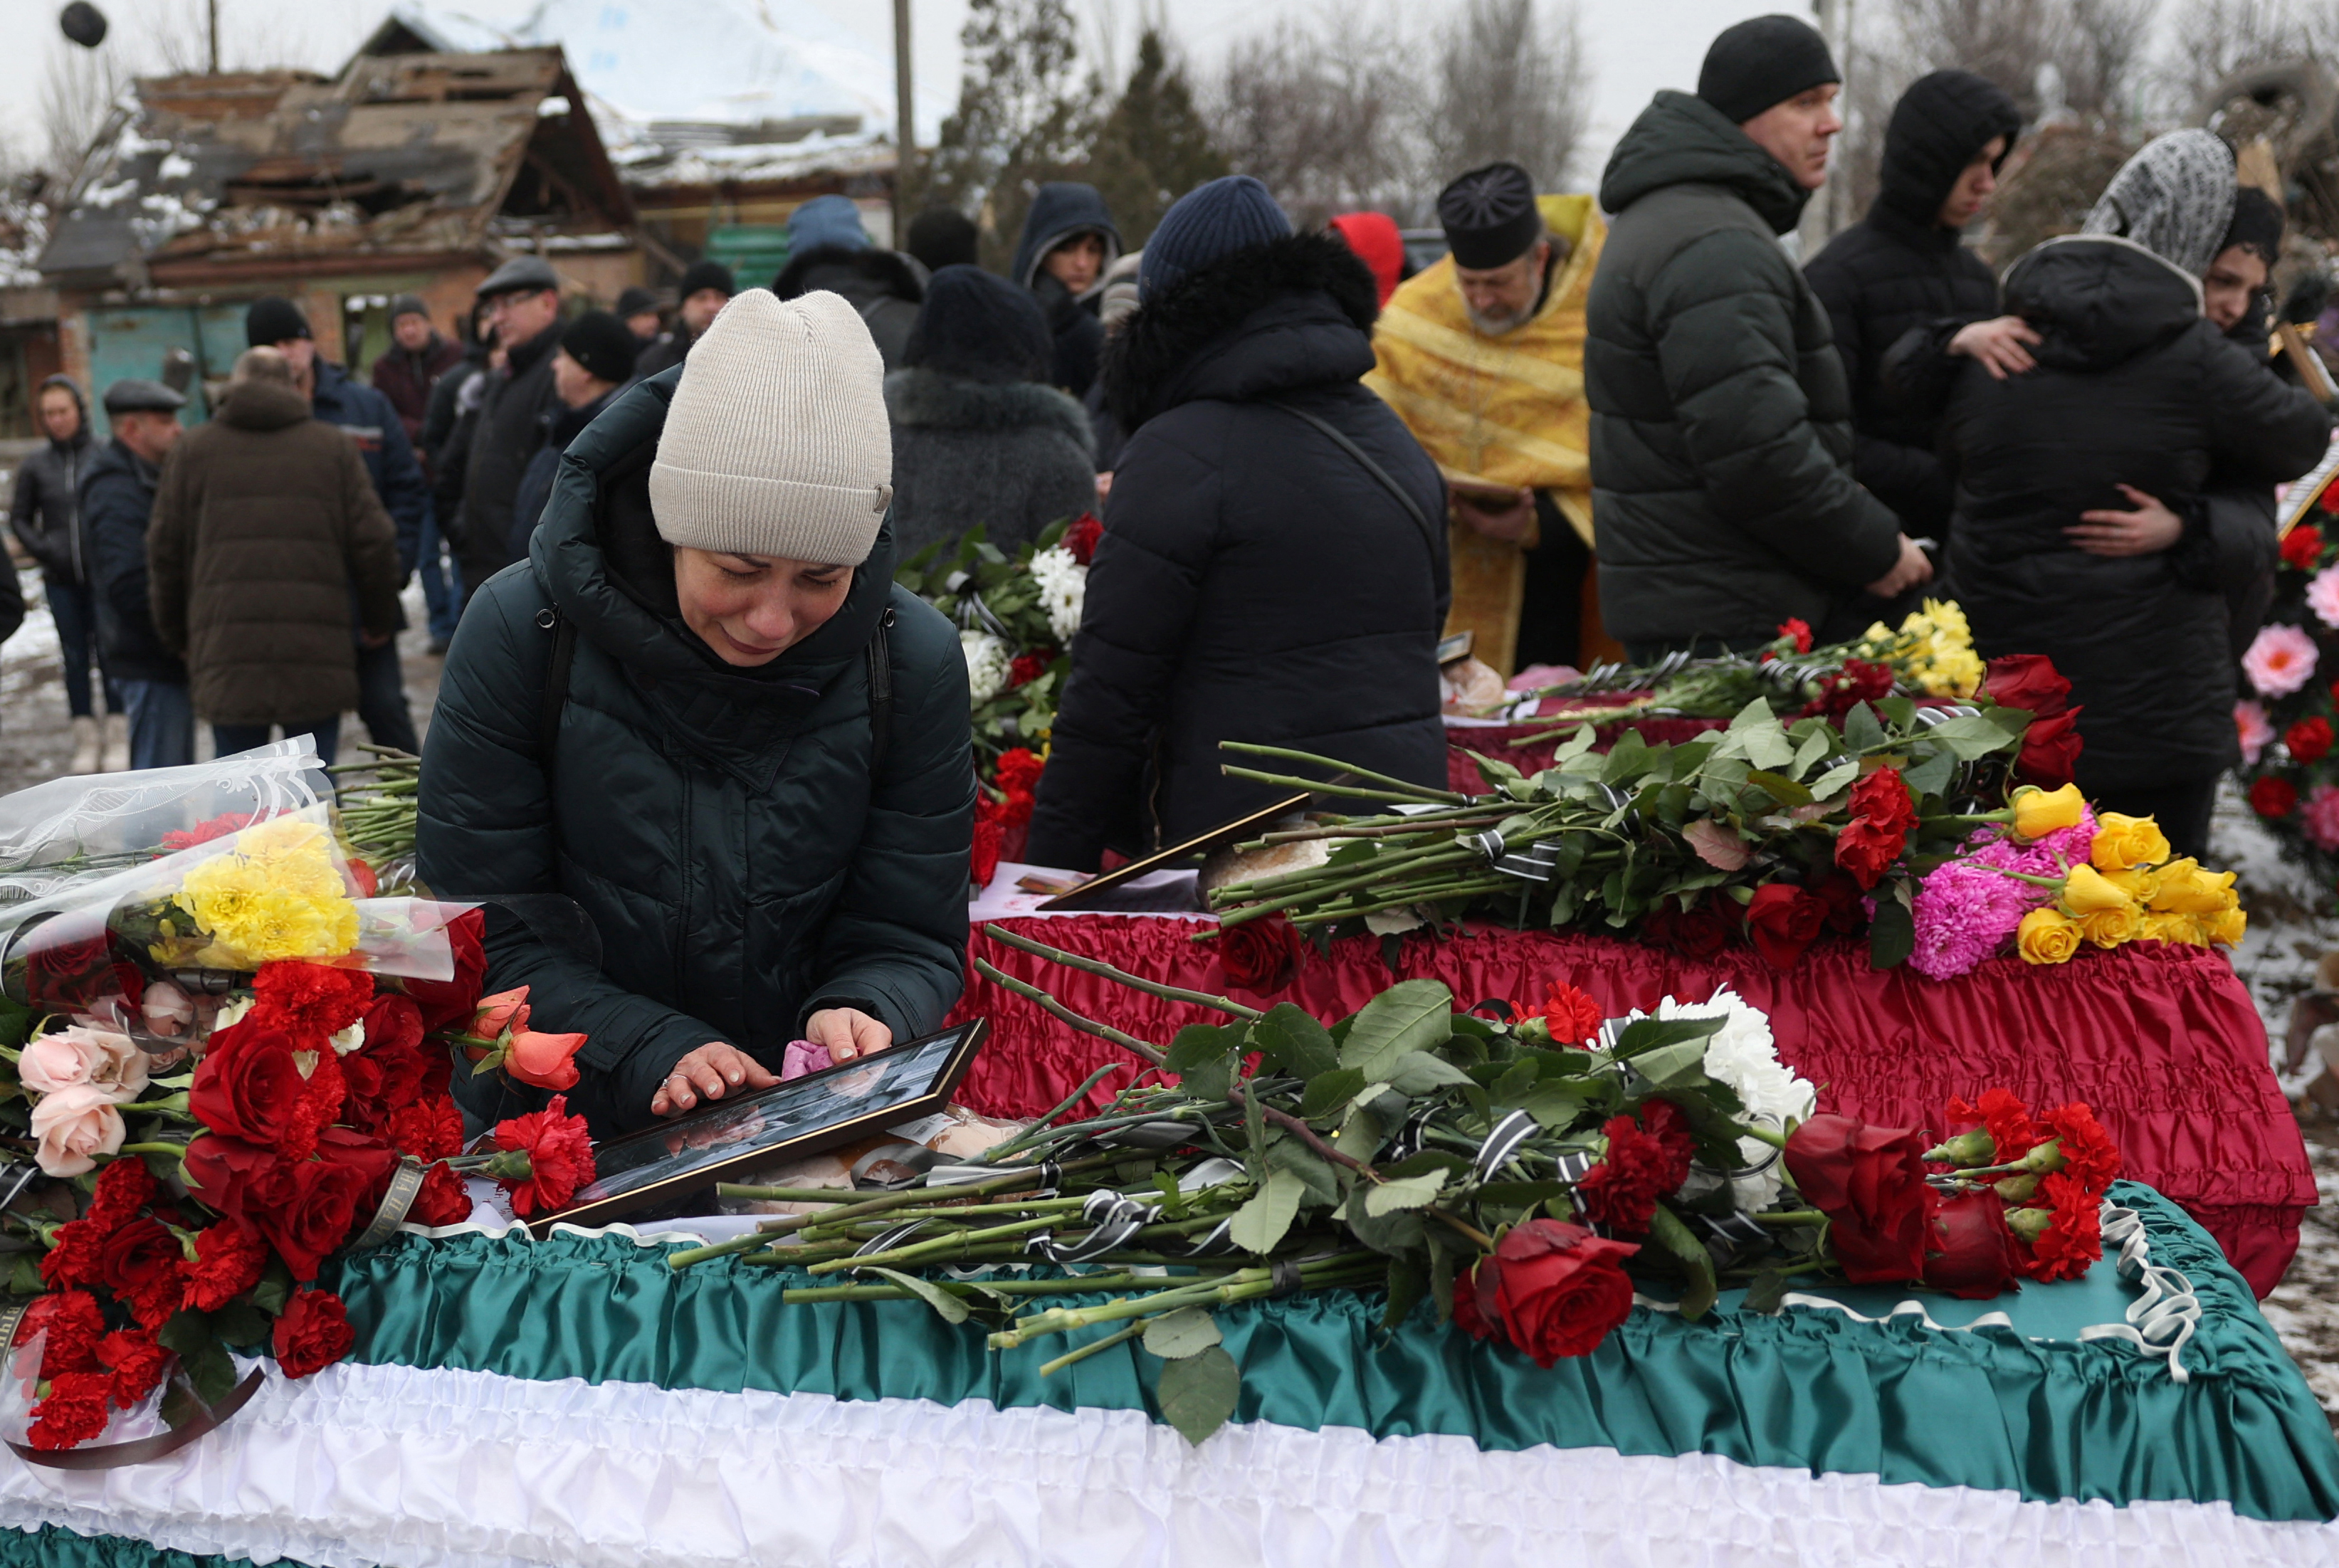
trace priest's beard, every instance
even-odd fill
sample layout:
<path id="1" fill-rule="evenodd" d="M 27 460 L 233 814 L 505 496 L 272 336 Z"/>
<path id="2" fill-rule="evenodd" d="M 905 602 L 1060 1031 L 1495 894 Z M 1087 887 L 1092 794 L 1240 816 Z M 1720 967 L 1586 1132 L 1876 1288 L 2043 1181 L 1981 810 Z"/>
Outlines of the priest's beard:
<path id="1" fill-rule="evenodd" d="M 1477 334 L 1487 337 L 1500 337 L 1524 325 L 1536 313 L 1535 301 L 1515 311 L 1484 312 L 1470 305 L 1466 296 L 1464 302 L 1465 315 Z"/>

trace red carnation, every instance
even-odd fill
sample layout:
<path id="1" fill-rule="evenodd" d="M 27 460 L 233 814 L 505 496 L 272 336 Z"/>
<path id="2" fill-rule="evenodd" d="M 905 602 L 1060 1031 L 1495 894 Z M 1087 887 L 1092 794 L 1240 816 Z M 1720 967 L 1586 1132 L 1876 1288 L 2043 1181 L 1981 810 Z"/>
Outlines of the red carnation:
<path id="1" fill-rule="evenodd" d="M 269 1254 L 265 1245 L 234 1223 L 210 1226 L 195 1234 L 196 1260 L 187 1267 L 185 1305 L 193 1310 L 213 1312 L 261 1282 Z"/>
<path id="2" fill-rule="evenodd" d="M 1821 679 L 1820 694 L 1806 704 L 1799 716 L 1824 715 L 1839 721 L 1856 705 L 1878 701 L 1890 694 L 1895 681 L 1891 668 L 1885 664 L 1848 657 L 1841 671 L 1831 673 Z"/>
<path id="3" fill-rule="evenodd" d="M 2334 742 L 2333 725 L 2325 719 L 2317 715 L 2290 725 L 2285 735 L 2285 744 L 2294 760 L 2301 764 L 2312 764 L 2320 760 L 2331 751 Z"/>
<path id="4" fill-rule="evenodd" d="M 1083 512 L 1071 524 L 1062 537 L 1061 542 L 1077 564 L 1086 567 L 1092 563 L 1094 552 L 1103 532 L 1102 523 L 1091 513 Z"/>
<path id="5" fill-rule="evenodd" d="M 2291 782 L 2277 775 L 2267 774 L 2254 780 L 2249 791 L 2250 805 L 2259 815 L 2271 818 L 2287 817 L 2295 812 L 2298 800 L 2297 789 Z"/>
<path id="6" fill-rule="evenodd" d="M 408 978 L 400 981 L 407 995 L 418 1004 L 426 1032 L 437 1032 L 468 1024 L 482 991 L 487 964 L 483 948 L 484 913 L 477 908 L 465 911 L 444 928 L 449 940 L 454 972 L 449 981 L 437 981 Z"/>
<path id="7" fill-rule="evenodd" d="M 1772 883 L 1755 889 L 1745 912 L 1747 930 L 1756 950 L 1772 968 L 1791 970 L 1821 933 L 1830 913 L 1827 904 L 1801 887 L 1788 883 Z"/>
<path id="8" fill-rule="evenodd" d="M 2059 1139 L 2058 1150 L 2063 1161 L 2062 1174 L 2092 1197 L 2100 1198 L 2118 1174 L 2121 1164 L 2120 1152 L 2085 1103 L 2076 1101 L 2047 1113 L 2040 1135 Z"/>
<path id="9" fill-rule="evenodd" d="M 1543 1367 L 1551 1367 L 1559 1357 L 1588 1354 L 1632 1312 L 1633 1287 L 1620 1264 L 1639 1250 L 1638 1246 L 1595 1236 L 1584 1227 L 1546 1219 L 1531 1219 L 1505 1233 L 1492 1257 L 1481 1259 L 1463 1288 L 1475 1288 L 1474 1317 L 1466 1321 L 1457 1299 L 1456 1321 L 1500 1325 L 1505 1337 Z"/>
<path id="10" fill-rule="evenodd" d="M 96 1177 L 93 1202 L 85 1218 L 99 1230 L 110 1231 L 133 1216 L 154 1197 L 159 1185 L 140 1159 L 131 1158 L 111 1160 Z"/>
<path id="11" fill-rule="evenodd" d="M 94 1296 L 85 1289 L 69 1288 L 41 1296 L 29 1305 L 18 1324 L 11 1347 L 25 1345 L 36 1335 L 46 1332 L 39 1376 L 49 1380 L 63 1373 L 87 1370 L 96 1366 L 95 1349 L 106 1332 L 103 1310 Z"/>
<path id="12" fill-rule="evenodd" d="M 406 1217 L 406 1222 L 431 1228 L 461 1224 L 469 1218 L 473 1206 L 465 1180 L 449 1165 L 434 1162 L 426 1169 L 422 1182 Z"/>
<path id="13" fill-rule="evenodd" d="M 262 964 L 253 980 L 255 1001 L 252 1012 L 262 1019 L 263 1027 L 278 1027 L 307 1042 L 337 1033 L 358 1021 L 375 994 L 372 978 L 368 972 L 289 960 Z"/>
<path id="14" fill-rule="evenodd" d="M 173 852 L 189 848 L 232 834 L 272 814 L 263 813 L 245 814 L 227 813 L 202 821 L 192 829 L 165 831 L 160 837 L 163 849 Z"/>
<path id="15" fill-rule="evenodd" d="M 1644 916 L 1639 932 L 1644 942 L 1670 949 L 1692 959 L 1708 959 L 1726 947 L 1742 922 L 1742 913 L 1718 891 L 1684 911 L 1677 911 L 1670 900 L 1663 901 Z"/>
<path id="16" fill-rule="evenodd" d="M 1849 803 L 1850 819 L 1838 834 L 1834 851 L 1836 863 L 1855 879 L 1863 891 L 1873 889 L 1901 853 L 1919 819 L 1908 788 L 1898 770 L 1888 765 L 1877 768 L 1853 785 Z"/>
<path id="17" fill-rule="evenodd" d="M 994 773 L 1000 789 L 1010 794 L 1033 791 L 1045 766 L 1044 759 L 1028 748 L 1017 747 L 1002 752 Z"/>
<path id="18" fill-rule="evenodd" d="M 1628 1116 L 1613 1117 L 1602 1129 L 1609 1144 L 1604 1159 L 1585 1175 L 1574 1188 L 1577 1206 L 1586 1219 L 1631 1235 L 1646 1234 L 1658 1202 L 1677 1191 L 1688 1177 L 1693 1142 L 1679 1112 L 1662 1100 L 1645 1105 L 1642 1115 L 1652 1124 L 1646 1131 Z"/>
<path id="19" fill-rule="evenodd" d="M 1213 942 L 1228 984 L 1255 992 L 1278 991 L 1288 985 L 1304 960 L 1304 944 L 1297 928 L 1280 912 L 1258 917 L 1236 925 L 1221 925 Z"/>
<path id="20" fill-rule="evenodd" d="M 1790 617 L 1776 627 L 1777 636 L 1793 638 L 1793 650 L 1799 654 L 1809 654 L 1813 645 L 1812 630 L 1808 623 L 1800 617 Z"/>
<path id="21" fill-rule="evenodd" d="M 307 1289 L 294 1294 L 274 1326 L 271 1348 L 287 1378 L 303 1378 L 342 1358 L 354 1345 L 354 1333 L 348 1322 L 344 1304 L 337 1295 L 323 1289 Z"/>
<path id="22" fill-rule="evenodd" d="M 388 993 L 376 998 L 365 1011 L 365 1039 L 360 1050 L 340 1060 L 346 1089 L 341 1119 L 364 1131 L 380 1130 L 394 1112 L 416 1101 L 421 1096 L 434 1057 L 444 1057 L 442 1050 L 423 1048 L 420 1011 L 410 998 Z"/>
<path id="23" fill-rule="evenodd" d="M 1993 1148 L 1992 1164 L 2008 1164 L 2020 1159 L 2041 1139 L 2026 1104 L 2002 1086 L 1985 1090 L 1973 1104 L 1953 1095 L 1946 1107 L 1945 1122 L 1953 1127 L 1979 1122 L 1991 1138 Z"/>
<path id="24" fill-rule="evenodd" d="M 2323 553 L 2324 540 L 2320 527 L 2311 523 L 2300 523 L 2283 536 L 2280 546 L 2281 558 L 2291 568 L 2304 573 L 2314 571 Z M 2339 511 L 2339 505 L 2334 505 L 2334 494 L 2339 494 L 2339 484 L 2324 488 L 2319 501 L 2325 511 Z"/>
<path id="25" fill-rule="evenodd" d="M 1020 687 L 1045 674 L 1051 661 L 1046 655 L 1035 650 L 1016 656 L 1011 661 L 1008 684 L 1010 689 Z"/>
<path id="26" fill-rule="evenodd" d="M 498 1123 L 491 1135 L 498 1149 L 508 1152 L 490 1162 L 487 1172 L 509 1190 L 515 1213 L 521 1217 L 565 1207 L 578 1188 L 593 1180 L 594 1164 L 586 1119 L 567 1114 L 565 1095 L 555 1095 L 545 1109 Z"/>
<path id="27" fill-rule="evenodd" d="M 104 1248 L 103 1282 L 127 1308 L 140 1326 L 151 1331 L 158 1328 L 184 1304 L 186 1267 L 181 1244 L 167 1227 L 150 1218 L 140 1217 L 123 1225 L 108 1238 Z"/>
<path id="28" fill-rule="evenodd" d="M 987 887 L 996 872 L 1002 852 L 1002 828 L 995 808 L 986 794 L 979 795 L 971 846 L 970 876 L 974 886 Z"/>
<path id="29" fill-rule="evenodd" d="M 1860 930 L 1867 919 L 1863 902 L 1863 890 L 1853 877 L 1841 871 L 1836 871 L 1808 885 L 1806 890 L 1826 906 L 1825 930 L 1834 934 L 1852 934 Z"/>
<path id="30" fill-rule="evenodd" d="M 2021 1257 L 2006 1219 L 2004 1207 L 1994 1192 L 1985 1189 L 1940 1201 L 1932 1218 L 1922 1277 L 1925 1286 L 1969 1299 L 1984 1299 L 1999 1296 L 2016 1281 Z"/>
<path id="31" fill-rule="evenodd" d="M 112 1374 L 103 1371 L 79 1371 L 62 1374 L 50 1381 L 50 1394 L 33 1410 L 34 1421 L 27 1437 L 31 1447 L 51 1451 L 70 1448 L 104 1432 L 109 1418 L 108 1406 L 114 1388 Z"/>
<path id="32" fill-rule="evenodd" d="M 464 1142 L 461 1116 L 450 1098 L 442 1093 L 425 1097 L 390 1114 L 386 1130 L 387 1139 L 400 1154 L 426 1160 L 447 1159 L 459 1152 Z"/>
<path id="33" fill-rule="evenodd" d="M 1855 1119 L 1822 1112 L 1799 1126 L 1789 1137 L 1783 1158 L 1795 1186 L 1812 1205 L 1830 1218 L 1829 1241 L 1847 1279 L 1854 1284 L 1908 1282 L 1922 1278 L 1934 1195 L 1925 1178 L 1923 1135 L 1914 1129 L 1870 1127 Z"/>
<path id="34" fill-rule="evenodd" d="M 1582 990 L 1565 981 L 1551 981 L 1544 1005 L 1520 1013 L 1520 1021 L 1534 1018 L 1545 1019 L 1549 1038 L 1557 1044 L 1580 1045 L 1596 1036 L 1606 1016 L 1604 1009 Z"/>
<path id="35" fill-rule="evenodd" d="M 347 1084 L 339 1059 L 329 1045 L 308 1055 L 311 1063 L 302 1096 L 277 1144 L 287 1159 L 297 1162 L 306 1159 L 313 1150 L 320 1132 L 339 1119 L 347 1096 Z"/>
<path id="36" fill-rule="evenodd" d="M 105 1336 L 97 1347 L 97 1359 L 112 1372 L 111 1403 L 118 1408 L 127 1409 L 135 1405 L 158 1386 L 170 1356 L 146 1333 L 123 1329 Z"/>
<path id="37" fill-rule="evenodd" d="M 44 1283 L 52 1287 L 98 1283 L 103 1277 L 104 1243 L 113 1228 L 85 1218 L 61 1225 L 51 1238 L 49 1250 L 42 1257 L 38 1266 Z"/>
<path id="38" fill-rule="evenodd" d="M 2039 1196 L 2046 1199 L 2050 1218 L 2045 1228 L 2030 1242 L 2023 1273 L 2040 1281 L 2076 1278 L 2087 1273 L 2102 1254 L 2099 1196 L 2090 1194 L 2077 1182 L 2059 1173 L 2047 1176 L 2040 1184 Z M 2022 1211 L 2025 1216 L 2039 1212 L 2033 1209 Z"/>

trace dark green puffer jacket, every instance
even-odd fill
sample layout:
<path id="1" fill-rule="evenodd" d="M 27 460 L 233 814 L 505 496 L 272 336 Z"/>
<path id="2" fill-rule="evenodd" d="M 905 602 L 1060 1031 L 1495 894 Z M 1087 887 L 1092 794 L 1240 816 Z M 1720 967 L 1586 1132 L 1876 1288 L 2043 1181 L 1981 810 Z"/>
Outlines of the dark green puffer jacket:
<path id="1" fill-rule="evenodd" d="M 744 671 L 724 665 L 682 624 L 676 604 L 670 553 L 653 529 L 646 479 L 679 370 L 634 388 L 580 435 L 565 454 L 530 558 L 492 577 L 468 607 L 449 656 L 423 757 L 418 849 L 420 876 L 443 898 L 566 893 L 591 917 L 604 950 L 598 969 L 490 907 L 488 988 L 529 985 L 536 1029 L 589 1033 L 570 1102 L 601 1136 L 648 1123 L 650 1099 L 676 1060 L 710 1040 L 735 1043 L 776 1070 L 808 1011 L 830 1005 L 861 1008 L 905 1038 L 934 1030 L 962 991 L 973 788 L 965 664 L 952 626 L 893 581 L 889 523 L 833 620 L 767 666 Z M 553 636 L 538 617 L 554 605 L 578 630 L 549 794 L 540 759 L 538 716 Z M 887 608 L 893 693 L 887 756 L 873 784 L 866 647 Z M 458 1073 L 458 1092 L 476 1115 L 508 1116 L 543 1099 Z"/>
<path id="2" fill-rule="evenodd" d="M 1893 513 L 1853 481 L 1850 396 L 1826 313 L 1776 238 L 1795 225 L 1807 195 L 1770 154 L 1700 98 L 1662 91 L 1619 143 L 1604 175 L 1600 202 L 1614 216 L 1588 299 L 1584 368 L 1603 618 L 1608 632 L 1628 642 L 1684 642 L 1693 637 L 1768 637 L 1791 616 L 1821 627 L 1897 562 L 1900 529 Z"/>

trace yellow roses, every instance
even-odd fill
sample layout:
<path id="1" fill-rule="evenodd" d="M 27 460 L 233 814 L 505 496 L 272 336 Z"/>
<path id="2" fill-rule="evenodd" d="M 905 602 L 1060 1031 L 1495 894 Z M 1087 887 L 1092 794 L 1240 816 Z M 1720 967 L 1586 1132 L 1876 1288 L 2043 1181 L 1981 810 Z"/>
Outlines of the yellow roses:
<path id="1" fill-rule="evenodd" d="M 2034 964 L 2058 964 L 2068 961 L 2077 952 L 2083 937 L 2080 925 L 2052 907 L 2043 907 L 2029 911 L 2023 918 L 2017 931 L 2017 950 L 2024 960 Z"/>

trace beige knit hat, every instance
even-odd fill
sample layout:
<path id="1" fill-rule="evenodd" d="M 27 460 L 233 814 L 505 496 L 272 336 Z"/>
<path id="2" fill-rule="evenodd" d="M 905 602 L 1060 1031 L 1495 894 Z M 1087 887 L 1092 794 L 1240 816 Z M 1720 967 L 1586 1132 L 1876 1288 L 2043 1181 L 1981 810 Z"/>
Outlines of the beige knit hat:
<path id="1" fill-rule="evenodd" d="M 841 296 L 823 291 L 782 302 L 769 290 L 753 289 L 734 296 L 691 350 L 666 417 L 648 485 L 656 529 L 670 545 L 856 567 L 867 557 L 893 497 L 890 426 L 883 398 L 883 363 L 862 317 Z"/>

